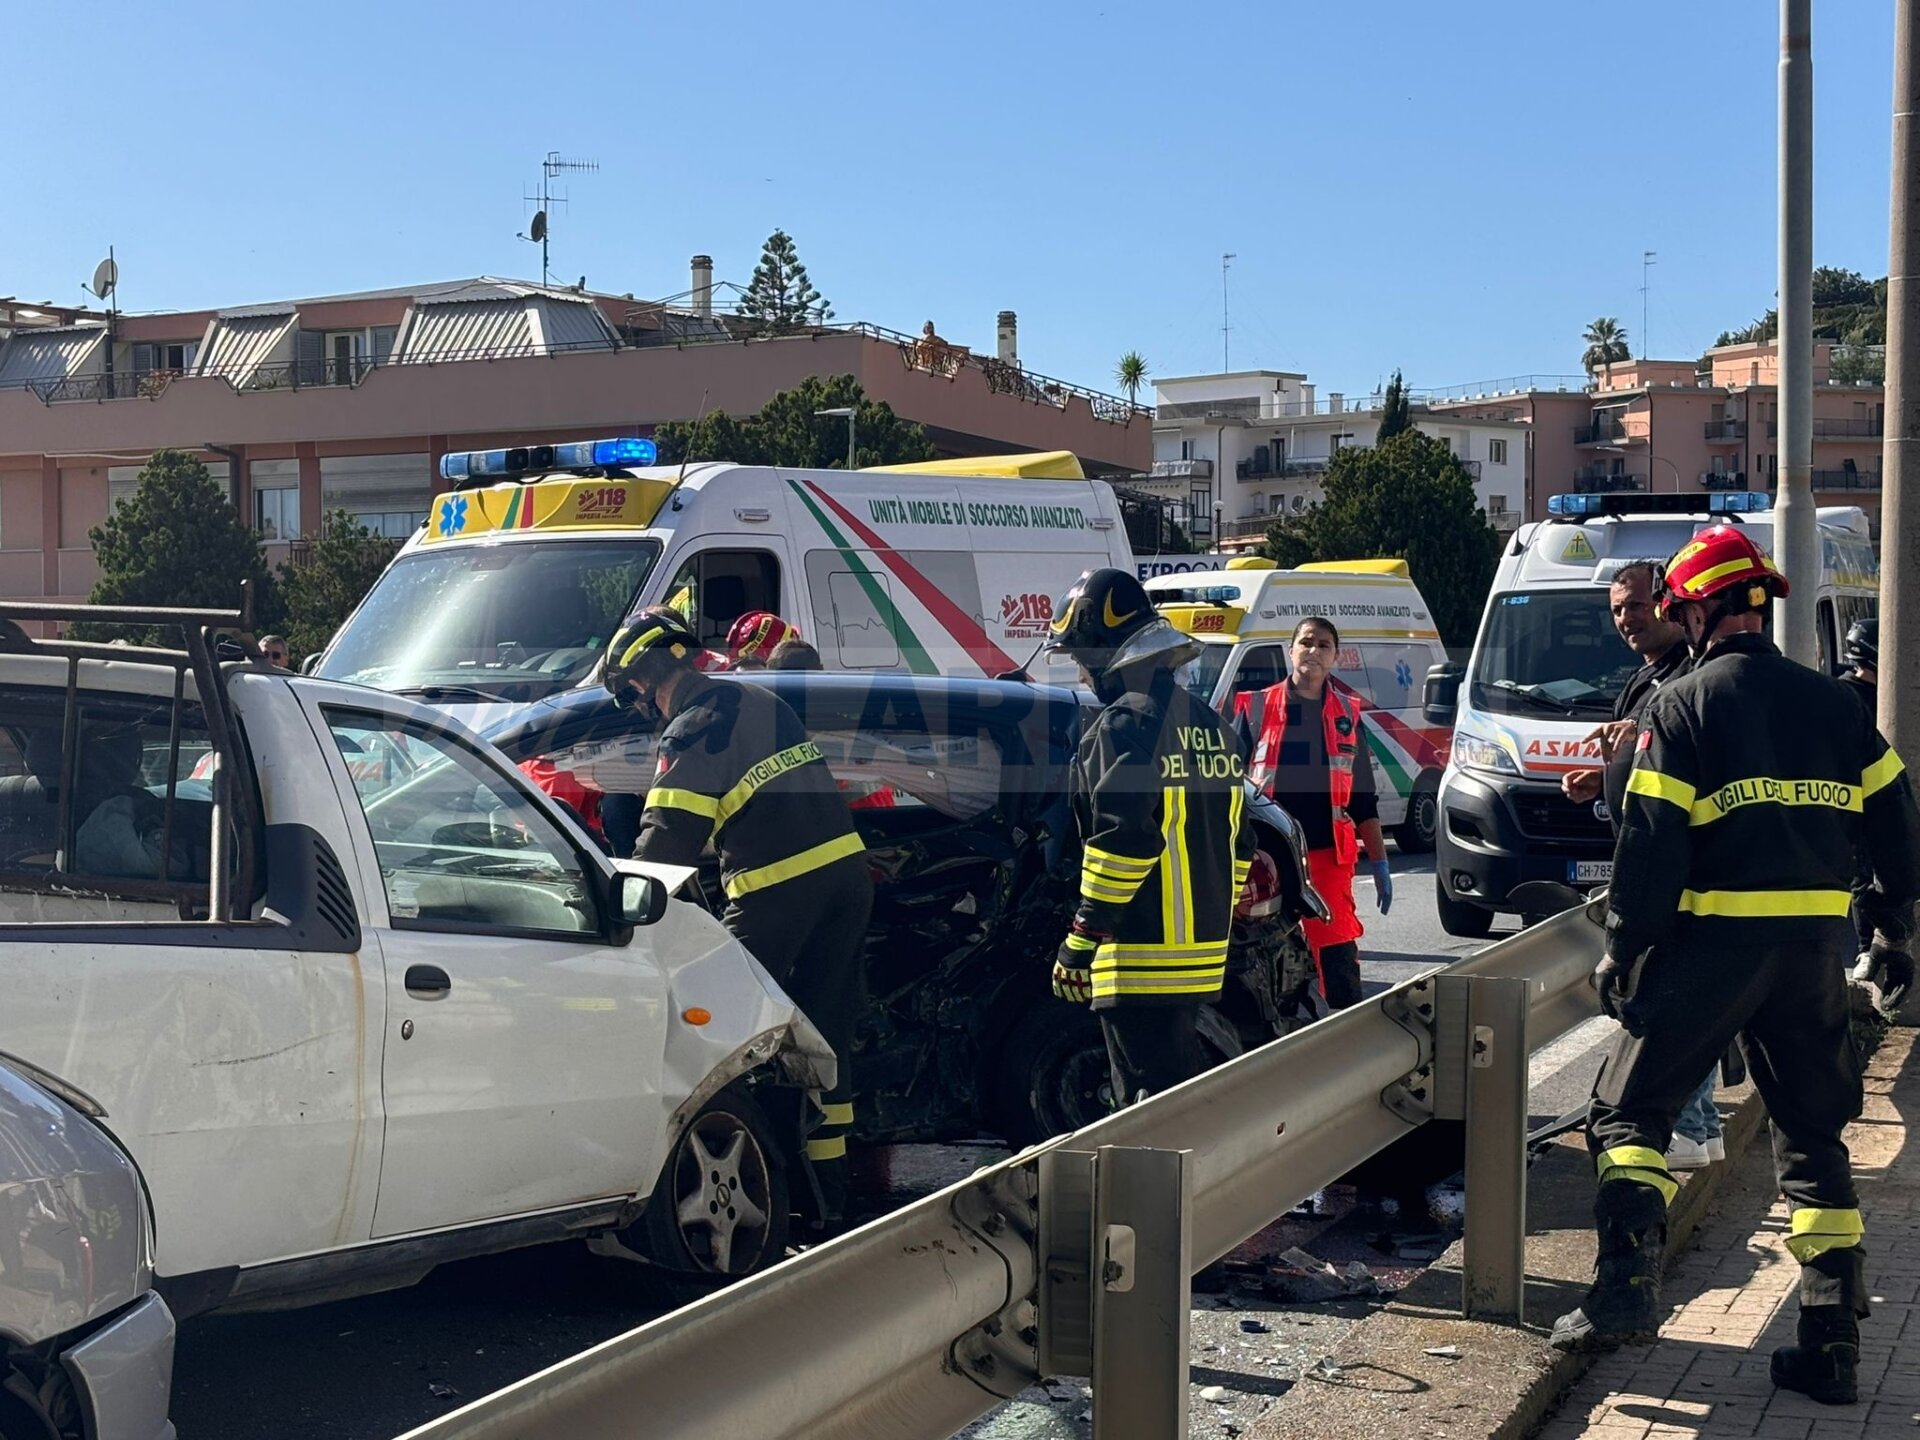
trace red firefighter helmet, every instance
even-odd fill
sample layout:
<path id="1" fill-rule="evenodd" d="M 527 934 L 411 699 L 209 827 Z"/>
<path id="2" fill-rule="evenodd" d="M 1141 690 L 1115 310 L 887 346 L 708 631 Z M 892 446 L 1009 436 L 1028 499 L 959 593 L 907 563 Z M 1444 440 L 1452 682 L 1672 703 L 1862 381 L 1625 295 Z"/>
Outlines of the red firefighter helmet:
<path id="1" fill-rule="evenodd" d="M 729 629 L 726 645 L 730 661 L 737 665 L 742 659 L 764 662 L 779 643 L 790 636 L 798 637 L 797 629 L 770 611 L 754 610 L 741 614 Z"/>
<path id="2" fill-rule="evenodd" d="M 1787 580 L 1761 548 L 1738 526 L 1722 523 L 1701 531 L 1668 562 L 1658 609 L 1662 618 L 1671 618 L 1672 607 L 1681 603 L 1700 603 L 1743 586 L 1745 591 L 1728 597 L 1740 601 L 1739 609 L 1759 609 L 1770 595 L 1784 597 L 1789 589 Z"/>

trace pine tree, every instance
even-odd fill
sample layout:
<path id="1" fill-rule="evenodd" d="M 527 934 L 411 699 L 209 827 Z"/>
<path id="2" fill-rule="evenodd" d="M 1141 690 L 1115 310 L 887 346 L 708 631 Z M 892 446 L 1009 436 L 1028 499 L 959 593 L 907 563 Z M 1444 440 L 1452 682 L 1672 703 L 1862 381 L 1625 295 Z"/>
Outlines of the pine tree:
<path id="1" fill-rule="evenodd" d="M 760 334 L 785 334 L 831 318 L 834 312 L 811 282 L 805 266 L 799 259 L 792 237 L 777 228 L 764 243 L 762 257 L 740 302 L 740 313 Z"/>
<path id="2" fill-rule="evenodd" d="M 1381 442 L 1412 429 L 1411 409 L 1400 369 L 1396 369 L 1385 391 L 1376 442 Z"/>
<path id="3" fill-rule="evenodd" d="M 297 568 L 282 565 L 279 579 L 284 596 L 289 654 L 297 659 L 322 649 L 384 571 L 394 555 L 394 543 L 375 534 L 343 509 L 328 516 L 322 537 L 312 548 L 307 563 Z"/>
<path id="4" fill-rule="evenodd" d="M 89 533 L 99 570 L 88 600 L 95 605 L 238 609 L 242 599 L 241 581 L 250 580 L 255 633 L 276 626 L 281 611 L 257 534 L 246 526 L 231 501 L 197 458 L 172 450 L 160 450 L 142 468 L 135 494 Z M 84 638 L 178 645 L 181 640 L 177 628 L 91 624 L 83 627 Z"/>

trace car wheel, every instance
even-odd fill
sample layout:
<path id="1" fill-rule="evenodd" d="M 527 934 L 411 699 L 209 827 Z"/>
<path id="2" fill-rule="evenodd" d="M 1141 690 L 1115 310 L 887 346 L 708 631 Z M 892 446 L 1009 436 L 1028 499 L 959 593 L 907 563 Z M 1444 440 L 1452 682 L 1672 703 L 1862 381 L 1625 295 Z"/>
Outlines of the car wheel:
<path id="1" fill-rule="evenodd" d="M 1016 1149 L 1081 1128 L 1111 1113 L 1112 1079 L 1102 1028 L 1089 1008 L 1050 998 L 1028 1009 L 1013 1025 L 991 1066 L 988 1092 L 992 1097 L 989 1122 Z"/>
<path id="2" fill-rule="evenodd" d="M 0 1440 L 60 1440 L 61 1432 L 39 1401 L 26 1378 L 16 1373 L 8 1373 L 6 1360 L 0 1356 Z"/>
<path id="3" fill-rule="evenodd" d="M 1484 939 L 1491 933 L 1495 913 L 1484 907 L 1450 898 L 1442 881 L 1436 884 L 1435 891 L 1438 915 L 1443 930 L 1450 935 L 1463 938 Z"/>
<path id="4" fill-rule="evenodd" d="M 790 1224 L 788 1174 L 763 1110 L 742 1085 L 726 1087 L 703 1107 L 673 1145 L 637 1230 L 647 1256 L 664 1269 L 713 1283 L 740 1278 L 778 1262 L 784 1256 Z"/>
<path id="5" fill-rule="evenodd" d="M 1431 771 L 1420 775 L 1408 798 L 1406 820 L 1394 829 L 1394 837 L 1401 851 L 1410 854 L 1431 853 L 1435 848 L 1438 823 L 1438 776 Z"/>

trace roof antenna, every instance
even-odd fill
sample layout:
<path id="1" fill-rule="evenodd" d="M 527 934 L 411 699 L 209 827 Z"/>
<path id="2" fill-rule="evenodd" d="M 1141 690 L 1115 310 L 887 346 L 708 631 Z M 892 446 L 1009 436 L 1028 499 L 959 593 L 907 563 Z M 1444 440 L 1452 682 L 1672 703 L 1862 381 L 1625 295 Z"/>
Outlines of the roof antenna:
<path id="1" fill-rule="evenodd" d="M 539 194 L 522 197 L 528 203 L 537 203 L 539 207 L 527 231 L 518 233 L 516 237 L 540 245 L 542 253 L 541 285 L 544 289 L 550 282 L 549 249 L 550 213 L 553 203 L 567 204 L 567 196 L 551 194 L 551 182 L 556 175 L 568 173 L 596 173 L 599 168 L 597 161 L 564 159 L 558 151 L 549 151 L 542 161 L 542 178 Z M 580 288 L 584 289 L 584 275 Z"/>
<path id="2" fill-rule="evenodd" d="M 701 406 L 684 452 L 679 472 L 675 482 L 676 493 L 675 504 L 677 509 L 679 498 L 677 491 L 684 479 L 691 457 L 693 435 L 697 434 L 698 425 L 703 421 L 706 412 L 709 391 L 703 390 Z"/>

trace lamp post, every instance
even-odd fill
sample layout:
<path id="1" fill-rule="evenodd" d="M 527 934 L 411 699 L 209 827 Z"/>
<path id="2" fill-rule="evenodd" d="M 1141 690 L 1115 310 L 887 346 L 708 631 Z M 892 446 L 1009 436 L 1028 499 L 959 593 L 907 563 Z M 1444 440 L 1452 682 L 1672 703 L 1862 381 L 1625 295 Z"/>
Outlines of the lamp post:
<path id="1" fill-rule="evenodd" d="M 847 471 L 855 469 L 855 432 L 857 407 L 848 406 L 817 409 L 813 412 L 816 418 L 844 418 L 847 422 Z"/>
<path id="2" fill-rule="evenodd" d="M 1674 476 L 1676 493 L 1680 492 L 1683 488 L 1681 477 L 1676 465 L 1669 460 L 1653 455 L 1649 449 L 1648 457 L 1649 463 L 1649 492 L 1651 492 L 1653 480 L 1652 464 L 1656 461 L 1667 466 Z M 1597 452 L 1625 455 L 1631 453 L 1617 446 L 1594 446 Z"/>

